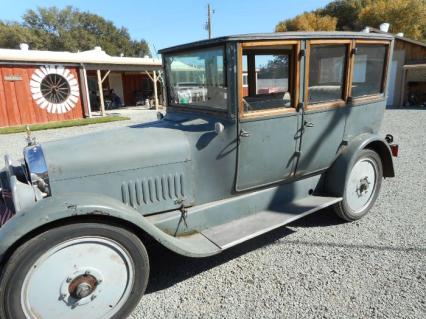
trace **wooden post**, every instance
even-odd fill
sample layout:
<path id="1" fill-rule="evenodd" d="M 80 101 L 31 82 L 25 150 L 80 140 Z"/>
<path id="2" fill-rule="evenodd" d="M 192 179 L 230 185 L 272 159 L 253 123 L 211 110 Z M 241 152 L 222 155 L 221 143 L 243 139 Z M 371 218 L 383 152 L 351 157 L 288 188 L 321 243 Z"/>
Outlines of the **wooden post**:
<path id="1" fill-rule="evenodd" d="M 405 91 L 406 85 L 405 80 L 406 82 L 406 77 L 407 69 L 403 66 L 402 78 L 401 85 L 401 89 L 400 102 L 398 107 L 402 108 L 402 107 L 406 106 L 404 105 L 405 95 Z"/>
<path id="2" fill-rule="evenodd" d="M 155 70 L 153 72 L 154 93 L 154 100 L 156 111 L 158 111 L 159 105 L 158 95 L 157 86 L 157 74 Z"/>
<path id="3" fill-rule="evenodd" d="M 98 68 L 97 72 L 98 86 L 99 91 L 100 103 L 101 116 L 105 116 L 105 108 L 103 92 L 102 80 L 101 76 L 101 72 Z"/>
<path id="4" fill-rule="evenodd" d="M 84 104 L 85 112 L 85 116 L 89 117 L 90 119 L 92 116 L 90 98 L 90 93 L 88 87 L 87 73 L 85 67 L 82 63 L 80 70 L 81 80 L 82 96 Z"/>
<path id="5" fill-rule="evenodd" d="M 151 74 L 147 71 L 145 71 L 145 72 L 151 80 L 153 82 L 154 90 L 154 101 L 156 110 L 158 111 L 159 106 L 158 95 L 157 84 L 158 80 L 156 71 L 154 69 L 152 77 Z"/>

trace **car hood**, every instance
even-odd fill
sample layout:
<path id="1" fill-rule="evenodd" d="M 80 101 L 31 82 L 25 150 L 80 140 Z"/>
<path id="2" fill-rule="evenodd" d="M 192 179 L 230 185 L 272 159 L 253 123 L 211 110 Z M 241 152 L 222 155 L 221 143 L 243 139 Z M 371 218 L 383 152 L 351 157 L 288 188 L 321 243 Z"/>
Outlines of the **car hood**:
<path id="1" fill-rule="evenodd" d="M 188 140 L 183 132 L 175 128 L 166 121 L 157 121 L 146 124 L 114 129 L 55 141 L 42 144 L 50 181 L 56 181 L 137 169 L 141 168 L 188 161 L 190 160 L 190 153 Z"/>

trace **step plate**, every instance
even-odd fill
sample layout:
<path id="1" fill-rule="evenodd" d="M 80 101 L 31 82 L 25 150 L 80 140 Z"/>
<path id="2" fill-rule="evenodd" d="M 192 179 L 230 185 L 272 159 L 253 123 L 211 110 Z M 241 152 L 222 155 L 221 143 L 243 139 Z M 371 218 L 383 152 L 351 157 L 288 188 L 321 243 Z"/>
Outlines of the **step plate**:
<path id="1" fill-rule="evenodd" d="M 343 198 L 335 197 L 309 196 L 282 207 L 275 207 L 269 210 L 262 211 L 255 214 L 220 225 L 204 230 L 200 233 L 222 249 L 226 249 L 279 227 L 289 223 L 295 220 L 326 207 L 341 201 Z"/>

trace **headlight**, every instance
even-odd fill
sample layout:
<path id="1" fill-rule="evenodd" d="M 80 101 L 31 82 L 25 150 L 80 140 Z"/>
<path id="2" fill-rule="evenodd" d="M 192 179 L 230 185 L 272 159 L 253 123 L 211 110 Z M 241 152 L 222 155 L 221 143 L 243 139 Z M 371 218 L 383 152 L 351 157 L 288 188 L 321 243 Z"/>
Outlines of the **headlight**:
<path id="1" fill-rule="evenodd" d="M 29 146 L 24 149 L 24 157 L 27 167 L 28 167 L 29 177 L 32 185 L 37 187 L 43 194 L 43 197 L 50 196 L 50 189 L 48 171 L 42 148 L 39 144 L 35 145 Z"/>

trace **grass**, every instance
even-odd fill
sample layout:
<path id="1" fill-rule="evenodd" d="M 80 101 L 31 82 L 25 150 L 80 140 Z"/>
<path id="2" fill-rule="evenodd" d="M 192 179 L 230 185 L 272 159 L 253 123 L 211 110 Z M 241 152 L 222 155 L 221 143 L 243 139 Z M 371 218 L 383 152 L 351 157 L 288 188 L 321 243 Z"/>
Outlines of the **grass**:
<path id="1" fill-rule="evenodd" d="M 63 128 L 77 126 L 81 126 L 93 124 L 96 124 L 119 121 L 127 120 L 131 119 L 127 117 L 115 116 L 108 116 L 104 117 L 87 118 L 70 120 L 50 122 L 42 124 L 38 124 L 28 125 L 31 131 L 35 131 L 51 129 Z M 8 134 L 25 132 L 27 125 L 23 125 L 21 126 L 17 126 L 0 128 L 0 134 Z"/>

